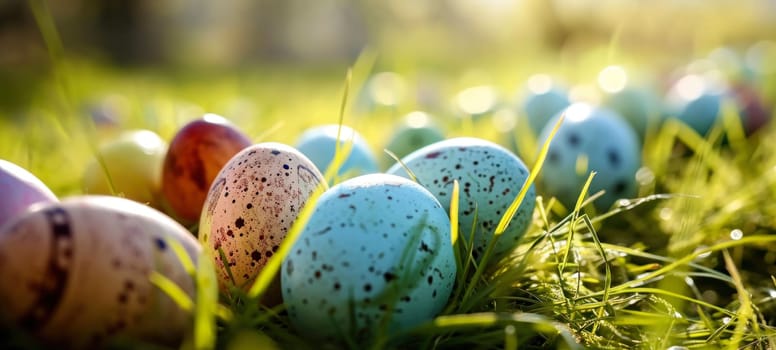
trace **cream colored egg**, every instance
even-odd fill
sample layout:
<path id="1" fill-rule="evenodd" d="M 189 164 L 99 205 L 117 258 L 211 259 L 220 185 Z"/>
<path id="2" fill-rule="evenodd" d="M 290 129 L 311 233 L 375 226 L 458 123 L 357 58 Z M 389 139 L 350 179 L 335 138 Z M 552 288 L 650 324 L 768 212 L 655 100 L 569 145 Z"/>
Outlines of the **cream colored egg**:
<path id="1" fill-rule="evenodd" d="M 230 286 L 247 289 L 277 250 L 308 198 L 318 186 L 325 186 L 321 173 L 309 159 L 293 147 L 278 143 L 262 143 L 248 147 L 237 154 L 223 167 L 210 188 L 200 220 L 199 237 L 204 249 L 212 250 L 221 291 L 228 292 Z M 280 301 L 280 292 L 277 281 L 266 296 L 265 303 L 274 304 Z M 223 252 L 224 261 L 219 251 Z"/>
<path id="2" fill-rule="evenodd" d="M 122 337 L 167 345 L 177 346 L 191 326 L 191 317 L 160 289 L 151 283 L 150 276 L 155 272 L 164 276 L 193 298 L 194 283 L 170 245 L 174 240 L 181 244 L 194 263 L 200 251 L 199 242 L 184 228 L 163 214 L 149 207 L 123 198 L 103 196 L 71 197 L 61 202 L 39 205 L 5 225 L 0 233 L 0 308 L 18 326 L 26 330 L 46 344 L 76 348 L 98 348 L 118 337 Z"/>

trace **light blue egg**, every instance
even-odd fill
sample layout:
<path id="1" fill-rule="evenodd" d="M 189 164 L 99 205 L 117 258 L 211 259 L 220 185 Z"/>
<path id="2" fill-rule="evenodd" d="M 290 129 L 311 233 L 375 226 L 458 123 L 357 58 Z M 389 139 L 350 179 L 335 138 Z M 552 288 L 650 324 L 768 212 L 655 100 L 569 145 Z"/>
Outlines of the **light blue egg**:
<path id="1" fill-rule="evenodd" d="M 657 127 L 660 122 L 660 114 L 661 110 L 660 106 L 659 97 L 651 90 L 645 87 L 633 86 L 626 86 L 622 90 L 604 95 L 603 105 L 617 113 L 626 120 L 641 138 L 645 137 L 648 128 Z"/>
<path id="2" fill-rule="evenodd" d="M 474 138 L 463 137 L 446 140 L 429 145 L 414 152 L 402 159 L 402 163 L 414 173 L 418 182 L 429 190 L 444 206 L 449 213 L 454 180 L 458 180 L 460 188 L 459 209 L 459 231 L 462 238 L 467 238 L 475 225 L 476 229 L 473 243 L 475 258 L 481 258 L 500 220 L 521 189 L 530 172 L 520 158 L 506 149 L 490 141 Z M 509 253 L 514 248 L 529 226 L 535 204 L 535 189 L 531 186 L 507 229 L 495 244 L 493 262 Z M 400 164 L 395 164 L 386 173 L 409 177 L 404 167 Z M 477 218 L 475 223 L 475 211 Z"/>
<path id="3" fill-rule="evenodd" d="M 716 82 L 702 75 L 686 75 L 677 81 L 671 88 L 666 97 L 666 113 L 669 118 L 676 118 L 693 129 L 702 136 L 705 136 L 711 129 L 721 119 L 721 106 L 725 93 L 724 87 L 718 82 Z"/>
<path id="4" fill-rule="evenodd" d="M 335 153 L 338 125 L 331 125 L 319 126 L 307 129 L 300 137 L 296 144 L 296 148 L 308 157 L 316 166 L 321 172 L 325 173 L 333 160 Z M 347 126 L 342 126 L 340 138 L 340 145 L 344 145 L 352 141 L 353 146 L 348 157 L 340 168 L 337 174 L 339 178 L 348 178 L 360 175 L 378 172 L 378 166 L 375 157 L 365 139 L 355 130 Z"/>
<path id="5" fill-rule="evenodd" d="M 604 189 L 606 193 L 594 203 L 600 209 L 608 209 L 617 199 L 633 197 L 637 192 L 635 175 L 641 165 L 641 151 L 637 135 L 627 122 L 614 112 L 582 103 L 576 103 L 564 110 L 566 117 L 552 141 L 540 174 L 542 191 L 548 196 L 554 196 L 569 209 L 573 208 L 591 171 L 597 172 L 589 189 L 590 195 Z M 545 142 L 561 114 L 559 113 L 548 124 L 539 138 L 541 143 Z"/>
<path id="6" fill-rule="evenodd" d="M 302 334 L 315 338 L 341 340 L 344 335 L 351 337 L 369 335 L 386 320 L 389 332 L 401 331 L 430 320 L 438 314 L 447 302 L 455 281 L 456 267 L 450 233 L 450 222 L 445 211 L 432 194 L 418 184 L 401 177 L 384 174 L 371 174 L 350 179 L 332 187 L 319 198 L 310 219 L 282 265 L 281 278 L 283 298 L 293 325 Z"/>
<path id="7" fill-rule="evenodd" d="M 519 105 L 520 116 L 527 118 L 528 124 L 534 135 L 538 135 L 550 119 L 560 111 L 571 104 L 567 91 L 550 77 L 546 75 L 541 74 L 533 76 L 527 81 L 526 86 L 520 98 Z"/>

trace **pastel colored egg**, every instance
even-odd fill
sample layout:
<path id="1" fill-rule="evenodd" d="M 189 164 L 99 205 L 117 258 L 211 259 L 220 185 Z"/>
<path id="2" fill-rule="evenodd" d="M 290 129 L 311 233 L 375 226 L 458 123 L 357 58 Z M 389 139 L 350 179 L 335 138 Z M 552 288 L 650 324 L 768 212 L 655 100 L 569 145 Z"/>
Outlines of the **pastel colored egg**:
<path id="1" fill-rule="evenodd" d="M 205 250 L 209 250 L 215 262 L 221 292 L 229 293 L 231 286 L 247 290 L 269 260 L 277 250 L 309 197 L 318 186 L 323 186 L 323 176 L 311 161 L 297 150 L 284 144 L 268 142 L 252 145 L 236 154 L 221 170 L 209 190 L 200 220 L 199 238 Z M 264 301 L 269 304 L 275 304 L 280 302 L 280 291 L 276 282 Z"/>
<path id="2" fill-rule="evenodd" d="M 184 334 L 191 331 L 192 317 L 151 281 L 151 274 L 159 274 L 175 284 L 190 297 L 194 297 L 194 280 L 170 245 L 174 242 L 182 247 L 186 258 L 196 263 L 200 250 L 199 244 L 188 231 L 172 219 L 149 207 L 127 199 L 107 196 L 81 196 L 64 199 L 61 203 L 50 203 L 36 206 L 0 228 L 0 308 L 12 323 L 25 330 L 46 345 L 69 348 L 102 348 L 116 339 L 130 339 L 177 347 L 181 344 Z"/>
<path id="3" fill-rule="evenodd" d="M 15 164 L 5 160 L 0 159 L 0 201 L 0 226 L 26 210 L 32 205 L 36 203 L 56 202 L 57 198 L 53 192 L 39 179 L 34 175 L 25 169 Z"/>
<path id="4" fill-rule="evenodd" d="M 155 132 L 147 130 L 135 130 L 124 132 L 117 138 L 101 145 L 98 150 L 96 156 L 87 165 L 83 179 L 84 192 L 88 194 L 97 194 L 118 195 L 142 203 L 158 207 L 161 187 L 162 169 L 164 158 L 167 151 L 167 143 Z"/>
<path id="5" fill-rule="evenodd" d="M 395 130 L 386 143 L 385 149 L 392 152 L 399 159 L 420 148 L 438 141 L 444 140 L 445 136 L 442 130 L 433 124 L 429 115 L 423 112 L 417 111 L 408 114 Z M 383 157 L 383 163 L 388 166 L 395 163 L 395 159 L 386 154 Z"/>
<path id="6" fill-rule="evenodd" d="M 542 74 L 538 74 L 530 77 L 527 81 L 519 100 L 518 116 L 526 119 L 530 128 L 533 132 L 534 137 L 538 135 L 550 119 L 570 104 L 568 93 L 565 87 L 548 75 Z"/>
<path id="7" fill-rule="evenodd" d="M 387 173 L 406 177 L 410 176 L 404 166 L 412 172 L 419 183 L 429 190 L 449 212 L 454 180 L 458 180 L 460 186 L 459 229 L 463 238 L 467 238 L 474 227 L 475 233 L 473 244 L 475 258 L 481 258 L 487 247 L 499 222 L 520 191 L 529 173 L 528 169 L 519 157 L 508 150 L 492 142 L 482 139 L 462 137 L 449 139 L 429 145 L 414 152 L 402 159 L 403 167 L 399 162 L 390 168 Z M 535 190 L 532 184 L 506 231 L 501 235 L 494 248 L 492 262 L 507 255 L 516 246 L 530 224 L 535 203 Z"/>
<path id="8" fill-rule="evenodd" d="M 338 141 L 338 125 L 324 125 L 310 128 L 303 132 L 296 144 L 296 148 L 309 158 L 321 172 L 326 172 L 333 160 Z M 341 148 L 352 142 L 351 152 L 341 166 L 337 174 L 341 180 L 360 175 L 379 172 L 376 159 L 368 143 L 358 132 L 351 128 L 343 125 L 340 132 L 339 144 Z"/>
<path id="9" fill-rule="evenodd" d="M 567 208 L 572 210 L 591 171 L 597 172 L 589 189 L 590 195 L 604 189 L 606 193 L 594 203 L 600 209 L 608 209 L 617 199 L 633 197 L 637 191 L 635 175 L 641 165 L 641 153 L 639 140 L 635 132 L 620 116 L 609 110 L 582 103 L 575 103 L 564 111 L 566 117 L 552 141 L 540 174 L 541 188 L 547 196 L 554 196 Z M 540 136 L 540 142 L 544 143 L 561 114 L 558 114 L 548 125 Z"/>
<path id="10" fill-rule="evenodd" d="M 430 320 L 438 314 L 446 304 L 455 281 L 456 269 L 450 233 L 450 222 L 441 204 L 423 187 L 405 178 L 384 174 L 369 174 L 347 180 L 331 188 L 320 197 L 308 222 L 282 265 L 281 275 L 284 301 L 293 325 L 300 333 L 310 337 L 342 341 L 347 338 L 360 339 L 374 335 L 377 328 L 384 324 L 389 333 L 399 332 Z"/>

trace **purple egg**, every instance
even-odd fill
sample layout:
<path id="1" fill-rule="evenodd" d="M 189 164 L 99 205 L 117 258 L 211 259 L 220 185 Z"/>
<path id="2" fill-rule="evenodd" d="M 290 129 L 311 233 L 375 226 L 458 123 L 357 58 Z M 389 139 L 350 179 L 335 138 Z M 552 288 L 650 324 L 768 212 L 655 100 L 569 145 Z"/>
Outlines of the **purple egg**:
<path id="1" fill-rule="evenodd" d="M 54 194 L 45 184 L 34 175 L 25 169 L 15 164 L 5 160 L 0 159 L 0 226 L 14 217 L 25 211 L 29 207 L 34 204 L 40 202 L 54 202 L 59 201 Z"/>

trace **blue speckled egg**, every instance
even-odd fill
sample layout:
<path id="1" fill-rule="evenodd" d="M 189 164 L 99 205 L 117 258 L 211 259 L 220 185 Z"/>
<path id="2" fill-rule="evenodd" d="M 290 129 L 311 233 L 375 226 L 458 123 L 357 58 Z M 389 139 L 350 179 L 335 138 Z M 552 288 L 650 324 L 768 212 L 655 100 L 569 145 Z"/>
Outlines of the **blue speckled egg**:
<path id="1" fill-rule="evenodd" d="M 534 135 L 538 135 L 551 118 L 570 104 L 567 90 L 549 76 L 542 74 L 538 74 L 529 78 L 526 85 L 519 102 L 520 106 L 520 116 L 527 118 L 528 123 Z"/>
<path id="2" fill-rule="evenodd" d="M 474 224 L 476 228 L 473 245 L 475 258 L 482 256 L 501 218 L 516 197 L 529 174 L 528 169 L 519 157 L 501 146 L 486 140 L 474 138 L 462 137 L 438 142 L 420 149 L 402 159 L 402 163 L 413 172 L 419 183 L 425 187 L 449 210 L 454 180 L 458 180 L 460 188 L 459 211 L 459 230 L 462 238 L 467 238 Z M 493 252 L 496 259 L 504 256 L 515 247 L 530 223 L 535 203 L 535 189 L 531 186 L 510 225 L 499 239 Z M 402 164 L 396 164 L 387 171 L 388 173 L 409 177 Z M 475 211 L 478 218 L 475 222 Z"/>
<path id="3" fill-rule="evenodd" d="M 302 134 L 296 144 L 296 148 L 309 158 L 321 172 L 326 172 L 334 157 L 336 145 L 338 125 L 325 125 L 309 128 Z M 376 159 L 365 139 L 355 130 L 343 124 L 340 137 L 340 144 L 345 145 L 353 140 L 353 146 L 350 154 L 339 170 L 338 175 L 341 178 L 347 178 L 360 175 L 378 172 L 378 167 Z"/>
<path id="4" fill-rule="evenodd" d="M 547 195 L 555 197 L 568 208 L 573 208 L 591 171 L 597 171 L 589 189 L 590 194 L 603 190 L 607 192 L 595 202 L 596 207 L 603 209 L 609 208 L 617 199 L 630 197 L 636 194 L 636 186 L 635 175 L 641 164 L 639 141 L 635 131 L 617 114 L 609 110 L 582 103 L 575 103 L 565 110 L 566 118 L 552 141 L 540 175 L 542 188 Z M 540 137 L 540 142 L 544 143 L 561 114 L 549 122 Z"/>
<path id="5" fill-rule="evenodd" d="M 369 174 L 344 181 L 325 192 L 317 202 L 312 215 L 282 266 L 281 279 L 283 298 L 293 325 L 303 334 L 313 337 L 340 340 L 344 337 L 367 337 L 386 319 L 389 332 L 407 329 L 433 318 L 446 304 L 455 280 L 456 268 L 450 234 L 450 223 L 446 212 L 432 194 L 418 184 L 401 177 L 383 174 Z"/>
<path id="6" fill-rule="evenodd" d="M 665 104 L 666 108 L 666 112 L 669 118 L 676 118 L 689 126 L 701 135 L 706 135 L 714 125 L 721 117 L 721 106 L 725 88 L 721 83 L 702 75 L 686 75 L 680 79 L 675 83 L 667 94 Z"/>

